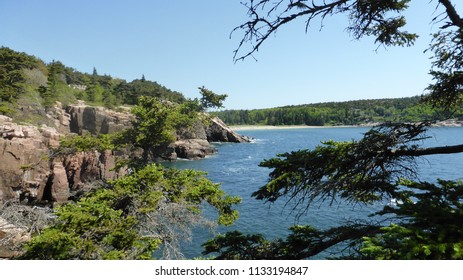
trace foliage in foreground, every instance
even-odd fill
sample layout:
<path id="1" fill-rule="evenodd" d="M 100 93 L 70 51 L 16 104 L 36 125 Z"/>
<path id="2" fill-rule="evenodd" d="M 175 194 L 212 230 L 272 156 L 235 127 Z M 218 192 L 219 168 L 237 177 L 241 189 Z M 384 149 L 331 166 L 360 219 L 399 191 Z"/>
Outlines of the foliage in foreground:
<path id="1" fill-rule="evenodd" d="M 53 156 L 57 157 L 83 151 L 125 149 L 131 151 L 143 149 L 142 159 L 131 158 L 118 164 L 127 164 L 131 173 L 116 180 L 107 183 L 104 187 L 89 193 L 75 203 L 71 202 L 63 205 L 56 210 L 57 219 L 26 245 L 26 250 L 20 259 L 151 259 L 154 253 L 162 249 L 164 259 L 182 258 L 178 243 L 190 239 L 192 228 L 198 226 L 213 227 L 218 224 L 231 225 L 238 217 L 238 212 L 232 207 L 240 202 L 240 198 L 227 195 L 219 186 L 206 178 L 202 171 L 166 169 L 159 165 L 149 163 L 154 156 L 155 149 L 174 140 L 175 129 L 190 126 L 198 120 L 198 111 L 193 109 L 200 106 L 197 101 L 186 102 L 182 104 L 163 102 L 153 97 L 141 97 L 137 106 L 132 109 L 134 119 L 130 128 L 114 135 L 86 135 L 61 138 L 60 146 L 53 151 Z M 202 215 L 202 209 L 204 202 L 218 212 L 217 222 L 205 219 Z"/>
<path id="2" fill-rule="evenodd" d="M 202 218 L 202 203 L 207 203 L 218 211 L 217 223 L 230 226 L 239 216 L 232 206 L 240 202 L 239 198 L 226 195 L 218 186 L 204 177 L 204 173 L 192 170 L 183 170 L 165 169 L 159 165 L 151 164 L 126 177 L 110 182 L 105 188 L 99 189 L 74 203 L 68 203 L 58 208 L 56 212 L 57 218 L 50 227 L 43 230 L 41 234 L 33 238 L 26 246 L 26 252 L 19 258 L 24 259 L 150 259 L 157 250 L 164 248 L 164 258 L 178 258 L 182 256 L 178 249 L 179 242 L 188 238 L 192 227 L 197 226 L 212 226 L 216 224 Z"/>
<path id="3" fill-rule="evenodd" d="M 385 206 L 383 210 L 372 215 L 371 220 L 351 222 L 325 230 L 320 230 L 308 225 L 298 225 L 290 228 L 291 233 L 285 239 L 269 240 L 258 234 L 246 235 L 237 231 L 218 236 L 205 244 L 205 253 L 215 253 L 218 259 L 304 259 L 314 257 L 324 252 L 330 252 L 333 258 L 366 259 L 429 259 L 434 260 L 463 259 L 463 190 L 463 181 L 456 182 L 439 180 L 438 184 L 423 182 L 401 181 L 400 185 L 402 190 L 397 193 L 397 203 Z"/>
<path id="4" fill-rule="evenodd" d="M 294 226 L 286 239 L 270 241 L 258 234 L 250 235 L 234 232 L 219 236 L 205 244 L 205 253 L 216 253 L 218 259 L 301 259 L 315 257 L 331 251 L 339 258 L 370 259 L 463 259 L 463 182 L 436 179 L 437 183 L 420 181 L 416 169 L 416 158 L 428 155 L 463 153 L 463 145 L 436 147 L 421 147 L 430 123 L 411 124 L 400 123 L 381 125 L 367 132 L 360 141 L 342 142 L 328 141 L 312 150 L 303 150 L 282 154 L 260 164 L 272 170 L 268 183 L 253 194 L 256 198 L 271 202 L 285 198 L 294 202 L 301 215 L 310 211 L 309 207 L 318 200 L 341 201 L 346 203 L 365 204 L 386 200 L 397 201 L 396 206 L 388 206 L 365 221 L 355 221 L 325 230 L 320 230 L 308 225 Z M 282 26 L 302 17 L 306 22 L 306 29 L 316 19 L 323 21 L 330 16 L 341 14 L 347 15 L 349 19 L 346 29 L 357 39 L 367 36 L 373 37 L 376 43 L 385 46 L 411 46 L 418 36 L 405 30 L 406 20 L 404 13 L 411 0 L 386 0 L 382 1 L 358 0 L 320 1 L 290 0 L 276 1 L 264 0 L 244 2 L 250 19 L 234 30 L 243 32 L 243 37 L 235 53 L 235 59 L 240 60 L 255 54 L 263 43 Z M 435 0 L 420 5 L 435 3 L 437 8 L 445 10 L 431 21 L 439 26 L 439 30 L 434 36 L 429 49 L 434 53 L 431 72 L 434 80 L 427 88 L 425 99 L 427 105 L 452 115 L 461 110 L 463 95 L 463 21 L 452 0 Z"/>

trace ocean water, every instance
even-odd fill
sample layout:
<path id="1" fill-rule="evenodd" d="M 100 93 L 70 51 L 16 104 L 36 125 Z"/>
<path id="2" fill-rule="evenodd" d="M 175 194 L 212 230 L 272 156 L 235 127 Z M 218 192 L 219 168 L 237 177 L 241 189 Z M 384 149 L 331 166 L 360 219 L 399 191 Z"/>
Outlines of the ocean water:
<path id="1" fill-rule="evenodd" d="M 237 208 L 240 213 L 240 217 L 234 225 L 229 227 L 219 227 L 214 233 L 199 228 L 194 230 L 192 242 L 182 244 L 182 251 L 186 258 L 192 258 L 200 256 L 203 249 L 201 245 L 216 234 L 232 230 L 239 230 L 245 234 L 259 233 L 263 234 L 268 238 L 283 238 L 287 235 L 289 227 L 296 224 L 308 224 L 323 229 L 338 225 L 350 220 L 364 219 L 384 206 L 388 201 L 379 202 L 373 205 L 353 205 L 340 202 L 330 205 L 326 203 L 315 204 L 305 213 L 301 216 L 290 204 L 286 205 L 284 200 L 273 203 L 266 203 L 252 198 L 251 194 L 266 183 L 268 179 L 269 169 L 257 166 L 265 159 L 269 159 L 281 153 L 302 149 L 313 148 L 323 141 L 332 139 L 338 141 L 357 139 L 361 138 L 368 128 L 302 128 L 300 129 L 251 130 L 236 131 L 255 140 L 251 143 L 217 143 L 218 153 L 205 159 L 196 161 L 188 161 L 184 160 L 165 164 L 171 167 L 202 170 L 208 173 L 207 177 L 214 182 L 220 183 L 223 190 L 230 194 L 242 197 L 242 202 Z M 461 179 L 463 167 L 463 153 L 452 155 L 436 155 L 423 157 L 418 160 L 420 177 L 426 180 L 447 179 Z M 461 144 L 463 137 L 463 128 L 457 127 L 450 128 L 432 128 L 428 134 L 434 138 L 425 141 L 424 146 L 437 146 Z M 206 209 L 205 215 L 211 218 L 217 217 L 213 211 Z M 329 255 L 321 255 L 321 259 Z"/>

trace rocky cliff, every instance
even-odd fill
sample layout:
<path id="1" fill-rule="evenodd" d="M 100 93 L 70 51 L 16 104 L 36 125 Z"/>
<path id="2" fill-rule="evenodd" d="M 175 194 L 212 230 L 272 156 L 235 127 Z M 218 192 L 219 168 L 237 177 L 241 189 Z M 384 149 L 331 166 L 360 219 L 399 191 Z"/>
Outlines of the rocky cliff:
<path id="1" fill-rule="evenodd" d="M 236 133 L 229 128 L 218 118 L 212 118 L 207 125 L 199 122 L 191 128 L 177 131 L 176 141 L 167 147 L 165 147 L 159 152 L 161 159 L 170 160 L 174 160 L 178 158 L 193 159 L 200 159 L 217 152 L 216 148 L 210 142 L 227 142 L 242 143 L 249 142 L 249 139 Z M 116 132 L 130 126 L 132 115 L 127 111 L 116 112 L 102 107 L 96 107 L 88 106 L 83 103 L 75 105 L 69 106 L 64 114 L 68 114 L 70 118 L 69 125 L 69 132 L 80 134 L 87 132 L 94 134 L 104 134 Z M 64 122 L 60 122 L 61 130 L 65 130 L 62 124 Z M 57 119 L 63 119 L 61 116 Z"/>
<path id="2" fill-rule="evenodd" d="M 55 128 L 43 126 L 37 127 L 26 125 L 18 125 L 9 118 L 4 116 L 0 116 L 0 175 L 0 200 L 11 200 L 25 202 L 41 201 L 64 202 L 75 192 L 79 191 L 86 183 L 102 179 L 114 179 L 123 174 L 111 171 L 115 164 L 115 158 L 111 151 L 101 154 L 97 152 L 78 153 L 71 156 L 50 158 L 50 149 L 58 147 L 59 143 L 59 137 L 63 135 Z"/>
<path id="3" fill-rule="evenodd" d="M 68 156 L 50 157 L 51 148 L 56 148 L 59 144 L 59 139 L 63 134 L 74 133 L 81 134 L 87 131 L 93 134 L 108 133 L 119 131 L 129 126 L 132 116 L 127 112 L 117 112 L 98 107 L 93 107 L 80 103 L 63 110 L 58 105 L 48 117 L 54 120 L 55 127 L 22 125 L 14 123 L 12 119 L 4 116 L 0 116 L 0 201 L 9 200 L 25 202 L 44 201 L 61 203 L 66 201 L 74 195 L 85 190 L 89 183 L 103 179 L 114 179 L 124 174 L 124 170 L 115 173 L 113 169 L 119 155 L 112 151 L 107 151 L 103 153 L 93 152 L 83 152 Z M 199 159 L 216 152 L 216 148 L 209 142 L 248 142 L 248 139 L 235 133 L 224 125 L 219 119 L 212 119 L 209 125 L 199 123 L 192 128 L 177 132 L 177 141 L 162 149 L 159 153 L 163 159 L 173 160 L 178 158 Z"/>
<path id="4" fill-rule="evenodd" d="M 89 132 L 92 134 L 104 134 L 113 133 L 122 130 L 130 125 L 132 118 L 131 114 L 123 110 L 119 112 L 107 109 L 103 107 L 97 107 L 89 106 L 82 102 L 80 102 L 76 105 L 68 106 L 64 114 L 68 114 L 70 119 L 69 124 L 69 132 L 76 133 L 80 135 L 85 132 Z"/>

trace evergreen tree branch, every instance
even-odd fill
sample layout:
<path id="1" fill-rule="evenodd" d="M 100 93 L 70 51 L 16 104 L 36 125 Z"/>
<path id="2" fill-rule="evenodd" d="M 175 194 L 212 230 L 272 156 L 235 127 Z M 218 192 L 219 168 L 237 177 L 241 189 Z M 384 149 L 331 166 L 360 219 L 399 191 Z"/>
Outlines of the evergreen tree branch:
<path id="1" fill-rule="evenodd" d="M 255 1 L 250 0 L 250 4 L 242 3 L 248 10 L 248 14 L 251 19 L 243 24 L 235 28 L 232 33 L 241 29 L 244 33 L 243 37 L 234 53 L 234 61 L 242 60 L 253 55 L 268 38 L 284 25 L 293 21 L 299 18 L 305 18 L 305 30 L 307 32 L 311 24 L 315 19 L 319 19 L 323 25 L 324 19 L 328 16 L 344 13 L 349 15 L 350 21 L 346 29 L 353 34 L 355 39 L 359 39 L 364 36 L 372 36 L 376 37 L 375 43 L 388 46 L 392 45 L 407 46 L 411 46 L 418 35 L 399 30 L 406 24 L 404 16 L 394 16 L 394 14 L 402 11 L 408 8 L 407 3 L 411 0 L 382 1 L 348 0 L 328 1 L 324 0 L 317 4 L 315 0 L 310 3 L 305 0 L 283 0 L 276 2 L 268 0 Z M 250 51 L 241 56 L 237 55 L 246 43 L 251 43 Z"/>
<path id="2" fill-rule="evenodd" d="M 444 28 L 451 26 L 452 24 L 460 28 L 461 29 L 463 29 L 463 19 L 460 17 L 451 1 L 449 0 L 439 0 L 439 4 L 440 3 L 446 8 L 446 12 L 448 16 L 452 23 L 448 25 L 443 27 Z"/>

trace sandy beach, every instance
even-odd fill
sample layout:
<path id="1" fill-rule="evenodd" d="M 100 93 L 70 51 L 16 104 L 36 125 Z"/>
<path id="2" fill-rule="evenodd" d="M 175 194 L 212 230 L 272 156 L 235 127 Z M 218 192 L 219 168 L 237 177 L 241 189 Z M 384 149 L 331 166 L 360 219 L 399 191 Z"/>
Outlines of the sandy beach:
<path id="1" fill-rule="evenodd" d="M 279 126 L 263 125 L 237 125 L 235 126 L 230 126 L 231 129 L 236 130 L 265 130 L 292 129 L 313 128 L 321 129 L 325 128 L 342 127 L 357 127 L 355 126 L 316 126 L 296 125 L 283 125 Z"/>
<path id="2" fill-rule="evenodd" d="M 367 123 L 360 125 L 352 125 L 330 126 L 317 126 L 295 125 L 283 125 L 279 126 L 263 125 L 240 125 L 228 126 L 234 130 L 268 130 L 289 129 L 313 128 L 321 129 L 324 128 L 341 128 L 346 127 L 344 128 L 359 127 L 372 127 L 380 125 L 380 123 Z M 440 121 L 432 125 L 434 127 L 463 127 L 463 121 L 455 119 L 448 119 L 450 120 Z"/>

